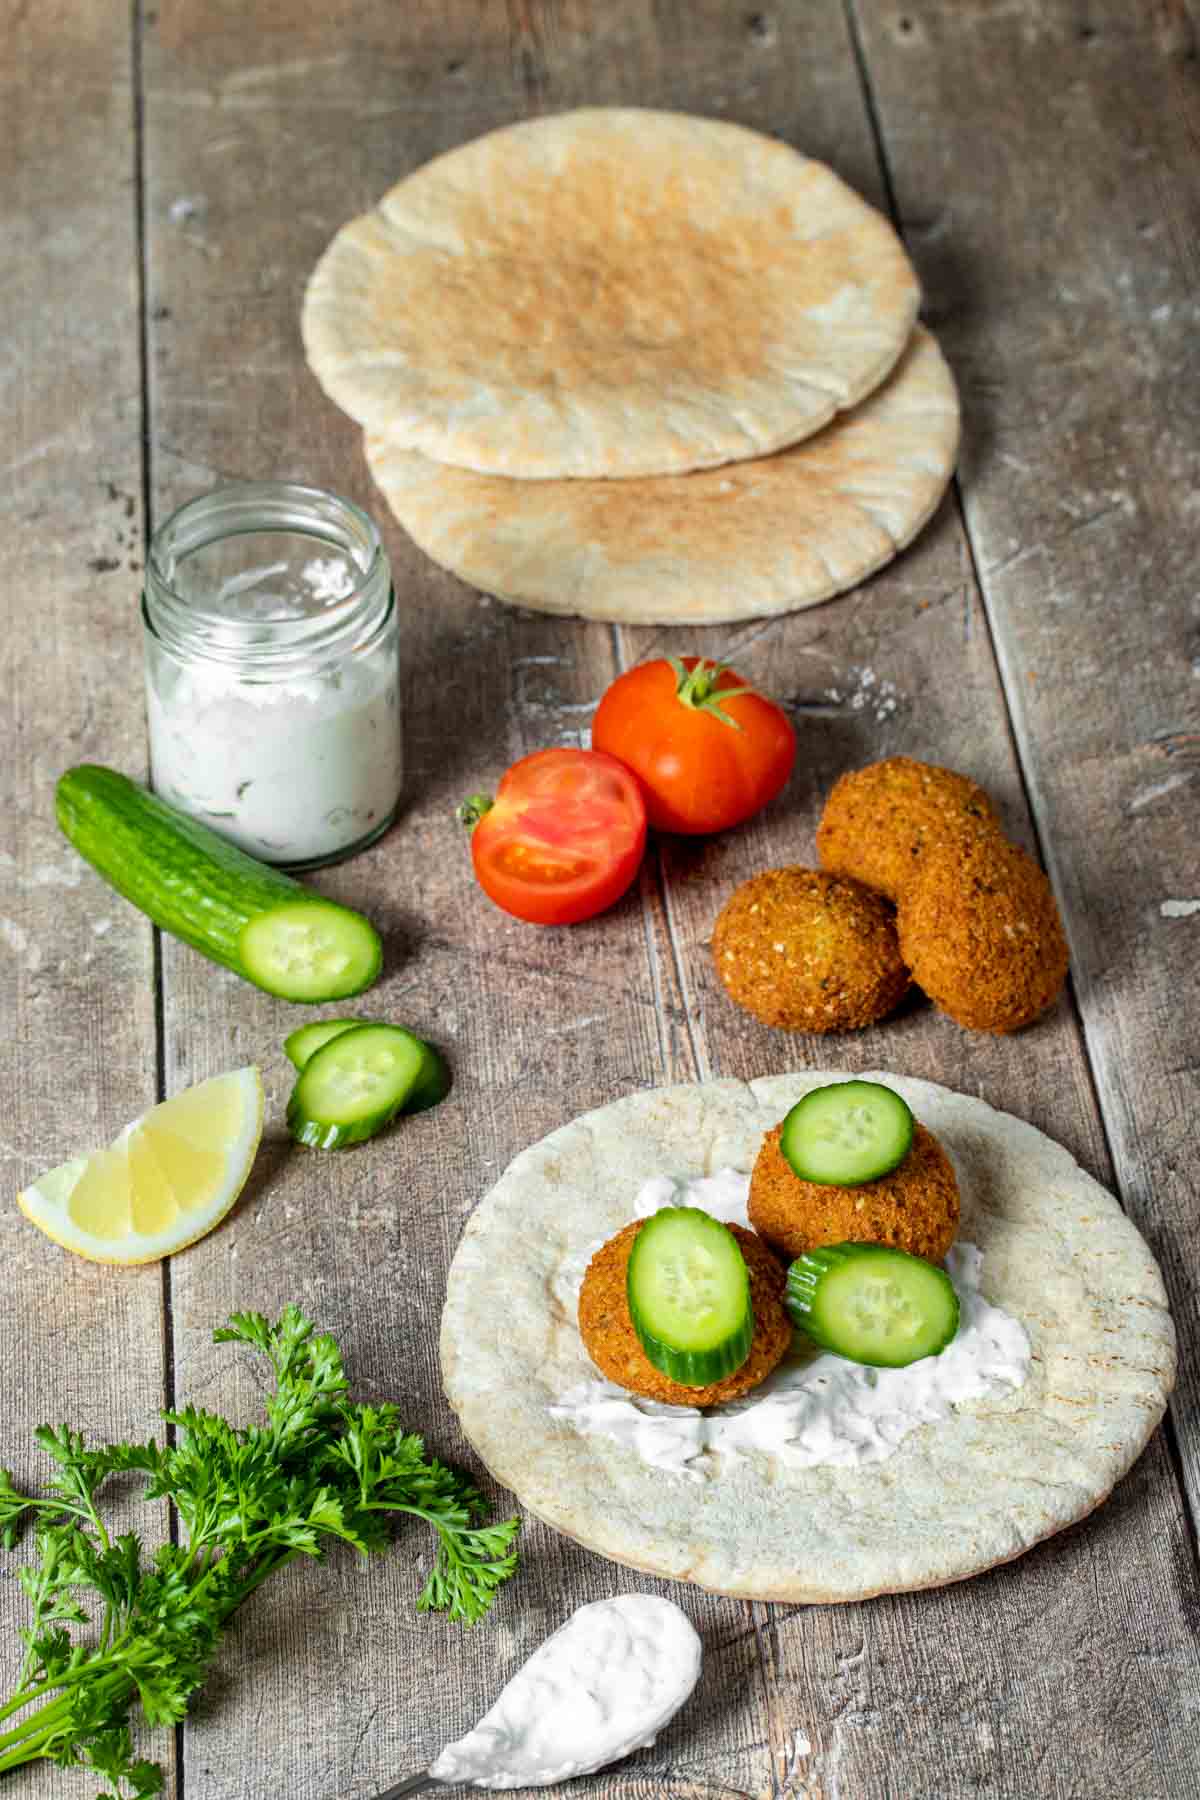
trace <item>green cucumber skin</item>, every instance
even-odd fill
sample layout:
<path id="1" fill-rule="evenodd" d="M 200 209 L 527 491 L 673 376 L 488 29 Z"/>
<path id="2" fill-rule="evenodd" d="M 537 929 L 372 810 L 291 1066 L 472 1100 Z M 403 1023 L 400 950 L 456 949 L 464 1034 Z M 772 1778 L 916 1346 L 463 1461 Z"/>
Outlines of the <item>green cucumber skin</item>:
<path id="1" fill-rule="evenodd" d="M 374 1023 L 376 1021 L 354 1018 L 342 1018 L 310 1022 L 298 1028 L 286 1037 L 283 1047 L 286 1055 L 297 1071 L 302 1071 L 312 1055 L 335 1037 L 360 1024 Z"/>
<path id="2" fill-rule="evenodd" d="M 784 1303 L 792 1322 L 819 1347 L 865 1367 L 901 1368 L 942 1352 L 954 1339 L 960 1323 L 959 1299 L 947 1274 L 936 1265 L 891 1246 L 852 1242 L 820 1246 L 795 1259 L 788 1269 Z M 942 1311 L 941 1323 L 930 1330 L 927 1313 L 925 1334 L 910 1356 L 862 1356 L 847 1348 L 847 1336 L 824 1316 L 822 1289 L 825 1278 L 859 1262 L 878 1265 L 885 1260 L 902 1271 L 906 1265 L 916 1265 L 927 1297 L 937 1296 L 934 1305 Z"/>
<path id="3" fill-rule="evenodd" d="M 657 1370 L 682 1386 L 704 1387 L 735 1373 L 748 1357 L 754 1336 L 754 1317 L 751 1303 L 749 1277 L 739 1246 L 726 1226 L 697 1208 L 664 1208 L 646 1220 L 635 1238 L 627 1268 L 626 1299 L 632 1325 L 646 1357 Z M 704 1222 L 699 1228 L 702 1233 L 724 1234 L 733 1247 L 741 1272 L 738 1295 L 744 1303 L 740 1318 L 706 1345 L 686 1349 L 663 1336 L 638 1297 L 639 1263 L 643 1256 L 652 1256 L 658 1227 L 690 1213 Z"/>
<path id="4" fill-rule="evenodd" d="M 439 1052 L 431 1045 L 421 1039 L 424 1053 L 422 1069 L 412 1093 L 402 1110 L 407 1114 L 414 1114 L 434 1107 L 444 1099 L 450 1090 L 451 1078 L 449 1067 Z"/>
<path id="5" fill-rule="evenodd" d="M 433 1107 L 446 1097 L 451 1085 L 450 1068 L 435 1047 L 413 1033 L 408 1033 L 422 1048 L 422 1068 L 409 1097 L 400 1110 L 407 1114 L 416 1113 Z M 298 1028 L 285 1039 L 284 1050 L 296 1070 L 301 1072 L 314 1054 L 335 1038 L 360 1025 L 387 1023 L 383 1021 L 359 1018 L 339 1018 L 322 1021 L 315 1021 Z"/>
<path id="6" fill-rule="evenodd" d="M 915 1123 L 911 1110 L 901 1096 L 884 1084 L 853 1079 L 813 1088 L 793 1105 L 783 1120 L 779 1143 L 780 1152 L 797 1178 L 820 1185 L 849 1187 L 862 1186 L 884 1178 L 900 1166 L 912 1146 Z M 880 1102 L 875 1096 L 887 1096 L 882 1102 L 882 1112 L 890 1112 L 895 1129 L 895 1142 L 869 1169 L 847 1174 L 844 1167 L 837 1174 L 828 1168 L 820 1169 L 803 1141 L 810 1114 L 828 1109 L 832 1099 L 835 1109 L 844 1102 L 852 1105 L 857 1096 L 865 1096 L 881 1111 Z"/>
<path id="7" fill-rule="evenodd" d="M 261 863 L 121 773 L 99 765 L 81 764 L 66 771 L 57 782 L 55 801 L 58 825 L 79 853 L 116 890 L 165 931 L 264 991 L 285 999 L 293 998 L 257 979 L 246 967 L 239 952 L 241 934 L 251 920 L 286 904 L 308 903 L 362 917 L 304 888 L 299 882 Z M 374 965 L 353 992 L 361 992 L 377 978 L 382 965 L 382 948 L 372 926 L 362 920 L 377 941 Z M 352 997 L 342 992 L 327 998 Z"/>
<path id="8" fill-rule="evenodd" d="M 294 1097 L 289 1099 L 286 1111 L 286 1121 L 290 1136 L 296 1143 L 315 1149 L 343 1149 L 374 1136 L 394 1115 L 393 1111 L 347 1127 L 311 1119 Z"/>
<path id="9" fill-rule="evenodd" d="M 661 1373 L 684 1387 L 707 1387 L 737 1372 L 748 1356 L 753 1336 L 753 1320 L 740 1339 L 730 1341 L 729 1346 L 721 1352 L 680 1351 L 644 1329 L 638 1330 L 639 1341 L 650 1363 Z"/>
<path id="10" fill-rule="evenodd" d="M 329 1027 L 340 1026 L 306 1057 L 287 1103 L 286 1122 L 294 1141 L 316 1149 L 342 1149 L 375 1136 L 398 1116 L 412 1114 L 436 1105 L 447 1093 L 451 1082 L 447 1065 L 435 1049 L 406 1028 L 375 1020 L 325 1021 Z M 310 1084 L 304 1077 L 321 1057 L 343 1051 L 347 1039 L 357 1031 L 374 1029 L 393 1033 L 407 1040 L 417 1054 L 418 1066 L 407 1089 L 400 1097 L 357 1120 L 342 1122 L 321 1114 L 310 1104 Z M 292 1035 L 292 1040 L 304 1033 L 315 1035 L 320 1027 L 315 1023 Z"/>

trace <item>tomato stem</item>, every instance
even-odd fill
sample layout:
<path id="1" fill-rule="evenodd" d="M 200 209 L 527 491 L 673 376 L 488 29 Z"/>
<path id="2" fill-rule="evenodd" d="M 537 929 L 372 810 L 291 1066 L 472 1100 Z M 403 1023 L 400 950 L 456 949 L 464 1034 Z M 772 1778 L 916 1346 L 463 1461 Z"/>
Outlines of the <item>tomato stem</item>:
<path id="1" fill-rule="evenodd" d="M 755 692 L 750 683 L 718 689 L 716 684 L 729 665 L 721 662 L 700 658 L 690 672 L 679 658 L 670 655 L 667 660 L 676 676 L 677 684 L 676 696 L 680 703 L 695 710 L 702 710 L 721 722 L 740 732 L 743 728 L 741 724 L 722 710 L 723 702 L 734 696 Z"/>
<path id="2" fill-rule="evenodd" d="M 455 816 L 471 833 L 494 804 L 492 796 L 482 793 L 477 793 L 469 797 L 457 806 Z"/>

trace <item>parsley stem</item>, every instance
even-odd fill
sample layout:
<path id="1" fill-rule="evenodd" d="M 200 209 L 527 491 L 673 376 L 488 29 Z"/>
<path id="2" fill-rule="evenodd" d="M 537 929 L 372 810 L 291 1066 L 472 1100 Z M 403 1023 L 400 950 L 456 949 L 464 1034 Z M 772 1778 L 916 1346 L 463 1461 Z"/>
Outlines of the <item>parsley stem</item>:
<path id="1" fill-rule="evenodd" d="M 45 1745 L 65 1723 L 68 1697 L 64 1696 L 41 1709 L 29 1719 L 0 1738 L 0 1769 L 14 1767 L 44 1752 L 36 1744 Z M 33 1747 L 29 1740 L 35 1740 Z"/>
<path id="2" fill-rule="evenodd" d="M 20 1575 L 33 1614 L 16 1691 L 0 1705 L 0 1774 L 42 1758 L 88 1769 L 110 1782 L 112 1793 L 155 1791 L 156 1769 L 136 1757 L 130 1733 L 138 1718 L 160 1727 L 181 1719 L 205 1676 L 225 1624 L 257 1588 L 284 1565 L 341 1541 L 368 1556 L 386 1549 L 390 1535 L 372 1514 L 410 1513 L 430 1524 L 438 1538 L 434 1564 L 416 1605 L 470 1623 L 488 1610 L 496 1584 L 513 1572 L 515 1519 L 487 1530 L 472 1523 L 484 1505 L 468 1479 L 427 1456 L 420 1435 L 404 1431 L 396 1407 L 351 1404 L 337 1344 L 289 1307 L 274 1327 L 259 1314 L 236 1314 L 215 1338 L 249 1344 L 269 1356 L 278 1389 L 265 1402 L 265 1423 L 245 1429 L 197 1408 L 165 1415 L 179 1429 L 176 1445 L 116 1444 L 93 1450 L 69 1427 L 42 1428 L 38 1439 L 59 1465 L 51 1498 L 26 1502 L 0 1470 L 0 1519 L 6 1531 L 28 1507 L 35 1524 L 40 1565 Z M 168 1501 L 181 1521 L 183 1542 L 163 1544 L 147 1557 L 135 1533 L 111 1538 L 94 1502 L 100 1483 L 116 1472 L 148 1476 L 144 1499 Z M 86 1611 L 77 1596 L 81 1588 L 93 1594 Z"/>
<path id="3" fill-rule="evenodd" d="M 25 1708 L 44 1695 L 56 1691 L 64 1684 L 58 1680 L 50 1680 L 17 1695 L 0 1709 L 0 1721 Z M 8 1737 L 14 1735 L 10 1733 L 0 1737 L 0 1747 L 8 1741 Z"/>
<path id="4" fill-rule="evenodd" d="M 0 1749 L 28 1734 L 54 1713 L 64 1711 L 69 1703 L 69 1688 L 78 1685 L 85 1672 L 81 1670 L 77 1675 L 69 1675 L 65 1678 L 54 1678 L 18 1694 L 0 1709 L 0 1722 L 31 1705 L 36 1701 L 51 1693 L 59 1693 L 59 1698 L 43 1707 L 29 1719 L 21 1722 L 0 1737 Z M 110 1665 L 107 1670 L 103 1670 L 103 1663 L 93 1661 L 86 1664 L 86 1677 L 90 1686 L 96 1679 L 98 1670 L 102 1672 L 101 1677 L 109 1688 L 118 1683 L 127 1683 L 130 1679 L 119 1667 Z"/>
<path id="5" fill-rule="evenodd" d="M 59 1697 L 43 1706 L 31 1716 L 0 1737 L 0 1773 L 51 1753 L 54 1740 L 72 1732 L 72 1697 L 69 1688 L 80 1684 L 77 1678 L 69 1683 L 50 1682 L 17 1698 L 16 1705 L 30 1705 L 33 1700 L 54 1689 L 60 1689 Z M 135 1686 L 133 1678 L 119 1668 L 111 1668 L 95 1684 L 95 1665 L 89 1665 L 87 1672 L 89 1701 L 97 1700 L 97 1686 L 104 1700 L 118 1707 L 125 1705 L 132 1696 Z M 12 1704 L 3 1711 L 11 1712 Z"/>

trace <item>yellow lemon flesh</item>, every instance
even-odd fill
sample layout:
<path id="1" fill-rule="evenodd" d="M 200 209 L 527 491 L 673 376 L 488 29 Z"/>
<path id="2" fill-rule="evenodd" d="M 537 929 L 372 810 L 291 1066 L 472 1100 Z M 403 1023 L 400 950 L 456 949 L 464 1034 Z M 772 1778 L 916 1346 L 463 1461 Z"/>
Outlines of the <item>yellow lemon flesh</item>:
<path id="1" fill-rule="evenodd" d="M 92 1260 L 130 1265 L 159 1259 L 191 1243 L 211 1230 L 233 1206 L 249 1174 L 262 1133 L 263 1093 L 259 1070 L 251 1066 L 209 1079 L 156 1106 L 125 1128 L 111 1146 L 77 1157 L 42 1176 L 16 1197 L 24 1215 L 59 1245 Z"/>

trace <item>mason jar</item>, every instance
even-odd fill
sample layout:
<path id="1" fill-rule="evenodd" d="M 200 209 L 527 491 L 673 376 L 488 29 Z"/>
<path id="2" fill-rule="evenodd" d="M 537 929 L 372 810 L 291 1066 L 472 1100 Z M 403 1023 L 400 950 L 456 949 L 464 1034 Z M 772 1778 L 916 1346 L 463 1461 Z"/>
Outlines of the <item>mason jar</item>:
<path id="1" fill-rule="evenodd" d="M 353 503 L 317 489 L 286 482 L 230 486 L 186 503 L 154 533 L 149 549 L 143 603 L 146 687 L 152 786 L 162 798 L 208 824 L 251 855 L 287 870 L 310 869 L 351 855 L 377 839 L 395 817 L 402 777 L 397 615 L 388 562 L 373 521 Z"/>

